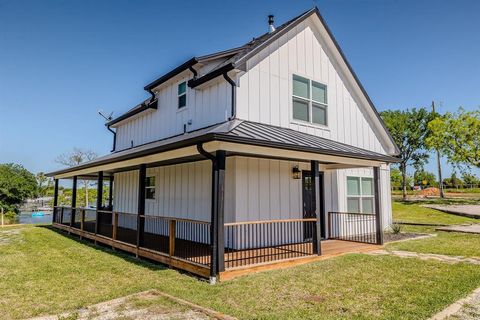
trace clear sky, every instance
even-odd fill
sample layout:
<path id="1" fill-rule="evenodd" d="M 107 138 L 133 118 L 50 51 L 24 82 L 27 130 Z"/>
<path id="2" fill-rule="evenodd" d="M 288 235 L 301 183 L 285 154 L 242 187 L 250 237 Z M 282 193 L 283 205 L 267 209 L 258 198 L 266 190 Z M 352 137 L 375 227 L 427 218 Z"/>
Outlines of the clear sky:
<path id="1" fill-rule="evenodd" d="M 378 109 L 429 106 L 433 98 L 439 105 L 439 111 L 455 110 L 459 105 L 471 110 L 480 104 L 480 18 L 480 1 L 474 0 L 361 0 L 221 1 L 139 1 L 111 0 L 45 1 L 0 0 L 0 163 L 11 162 L 20 163 L 33 172 L 54 170 L 60 166 L 53 161 L 58 155 L 75 147 L 90 148 L 100 154 L 109 153 L 113 138 L 103 125 L 104 121 L 96 112 L 100 108 L 117 116 L 149 96 L 143 86 L 191 57 L 241 45 L 267 30 L 267 14 L 274 14 L 277 25 L 317 5 Z M 435 167 L 432 162 L 426 169 L 433 171 Z"/>

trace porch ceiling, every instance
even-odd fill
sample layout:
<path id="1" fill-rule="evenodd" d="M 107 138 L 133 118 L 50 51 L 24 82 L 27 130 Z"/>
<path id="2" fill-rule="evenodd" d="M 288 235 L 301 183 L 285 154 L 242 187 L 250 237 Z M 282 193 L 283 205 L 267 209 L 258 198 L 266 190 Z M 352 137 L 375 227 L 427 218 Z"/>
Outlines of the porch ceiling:
<path id="1" fill-rule="evenodd" d="M 304 161 L 316 160 L 336 168 L 366 166 L 379 166 L 383 163 L 398 162 L 397 158 L 363 149 L 327 139 L 289 129 L 263 124 L 239 120 L 232 120 L 206 128 L 109 154 L 81 165 L 53 172 L 46 174 L 57 178 L 66 178 L 81 175 L 90 175 L 100 171 L 112 172 L 120 170 L 135 169 L 139 164 L 158 165 L 197 160 L 202 158 L 196 146 L 201 143 L 206 151 L 213 152 L 220 150 L 225 150 L 231 155 L 241 155 L 281 159 Z"/>

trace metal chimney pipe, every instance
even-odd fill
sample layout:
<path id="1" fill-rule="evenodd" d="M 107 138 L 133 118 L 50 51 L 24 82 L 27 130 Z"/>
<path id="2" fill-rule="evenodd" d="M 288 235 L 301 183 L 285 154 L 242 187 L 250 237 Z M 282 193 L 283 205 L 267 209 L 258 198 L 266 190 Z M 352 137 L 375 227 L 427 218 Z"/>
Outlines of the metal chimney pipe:
<path id="1" fill-rule="evenodd" d="M 274 15 L 269 15 L 268 17 L 269 29 L 269 33 L 271 33 L 275 31 L 274 22 Z"/>

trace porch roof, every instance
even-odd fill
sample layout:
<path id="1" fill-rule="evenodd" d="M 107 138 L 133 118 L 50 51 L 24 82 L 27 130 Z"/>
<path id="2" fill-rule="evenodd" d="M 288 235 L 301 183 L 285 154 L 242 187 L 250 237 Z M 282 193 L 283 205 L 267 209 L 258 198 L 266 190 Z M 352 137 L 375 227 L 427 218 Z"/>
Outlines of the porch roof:
<path id="1" fill-rule="evenodd" d="M 215 141 L 235 143 L 246 145 L 312 153 L 354 159 L 387 162 L 387 163 L 398 162 L 398 158 L 363 149 L 335 141 L 290 129 L 265 124 L 242 120 L 231 120 L 205 128 L 164 139 L 115 152 L 77 166 L 71 167 L 48 173 L 47 176 L 57 176 L 72 173 L 91 168 L 152 155 L 189 147 L 194 147 L 198 144 Z M 200 155 L 196 151 L 194 155 Z"/>

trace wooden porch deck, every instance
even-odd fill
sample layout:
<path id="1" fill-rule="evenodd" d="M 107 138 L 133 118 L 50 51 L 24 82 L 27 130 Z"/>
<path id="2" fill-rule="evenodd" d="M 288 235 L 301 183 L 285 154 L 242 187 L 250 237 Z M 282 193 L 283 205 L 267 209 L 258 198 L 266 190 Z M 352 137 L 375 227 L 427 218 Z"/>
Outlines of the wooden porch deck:
<path id="1" fill-rule="evenodd" d="M 255 249 L 237 250 L 225 250 L 225 271 L 219 273 L 219 280 L 224 281 L 248 274 L 262 271 L 286 268 L 311 262 L 322 260 L 349 253 L 358 253 L 371 251 L 379 248 L 378 245 L 339 240 L 325 240 L 321 242 L 322 255 L 312 255 L 312 243 L 293 244 Z M 60 224 L 54 223 L 54 227 L 109 246 L 149 259 L 180 269 L 193 273 L 202 277 L 208 278 L 210 273 L 210 250 L 208 245 L 195 243 L 196 246 L 201 246 L 205 250 L 196 250 L 194 254 L 190 254 L 189 249 L 193 243 L 189 241 L 176 241 L 175 250 L 178 256 L 170 256 L 153 248 L 150 243 L 149 248 L 138 247 L 134 244 L 112 239 L 107 236 L 97 234 Z"/>

